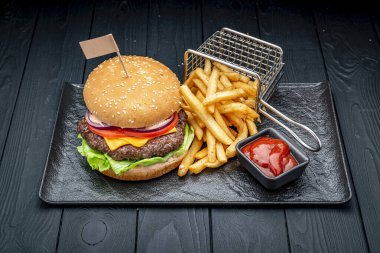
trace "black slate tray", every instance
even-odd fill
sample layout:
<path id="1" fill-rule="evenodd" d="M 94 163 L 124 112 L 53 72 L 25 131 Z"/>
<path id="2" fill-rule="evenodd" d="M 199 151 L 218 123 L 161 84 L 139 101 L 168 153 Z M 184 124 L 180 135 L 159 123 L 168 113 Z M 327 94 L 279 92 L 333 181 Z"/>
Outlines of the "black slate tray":
<path id="1" fill-rule="evenodd" d="M 318 134 L 324 147 L 317 153 L 306 151 L 310 159 L 309 165 L 301 178 L 275 191 L 265 190 L 239 163 L 235 157 L 224 166 L 218 169 L 210 169 L 198 175 L 189 175 L 183 178 L 178 178 L 176 170 L 157 179 L 143 182 L 122 182 L 104 176 L 96 171 L 91 170 L 84 158 L 79 155 L 75 148 L 81 143 L 77 138 L 76 123 L 84 114 L 85 108 L 82 96 L 82 87 L 71 84 L 66 84 L 63 90 L 61 101 L 49 154 L 39 193 L 40 198 L 45 202 L 52 204 L 139 204 L 194 205 L 262 205 L 281 204 L 286 205 L 299 204 L 338 204 L 348 202 L 352 196 L 339 132 L 329 85 L 325 83 L 316 84 L 280 84 L 278 89 L 269 101 L 273 105 L 296 120 L 309 126 Z M 272 127 L 282 129 L 263 117 L 263 124 L 258 128 Z M 306 137 L 301 132 L 300 137 Z"/>

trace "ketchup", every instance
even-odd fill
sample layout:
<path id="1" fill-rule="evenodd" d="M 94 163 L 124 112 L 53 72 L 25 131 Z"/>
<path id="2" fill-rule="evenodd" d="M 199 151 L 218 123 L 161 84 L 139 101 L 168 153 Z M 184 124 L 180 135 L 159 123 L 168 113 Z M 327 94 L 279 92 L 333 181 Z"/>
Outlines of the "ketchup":
<path id="1" fill-rule="evenodd" d="M 298 163 L 292 155 L 290 151 L 289 147 L 286 142 L 280 139 L 275 139 L 268 136 L 259 138 L 242 148 L 242 151 L 248 158 L 259 166 L 262 172 L 268 176 L 277 176 L 295 167 Z"/>

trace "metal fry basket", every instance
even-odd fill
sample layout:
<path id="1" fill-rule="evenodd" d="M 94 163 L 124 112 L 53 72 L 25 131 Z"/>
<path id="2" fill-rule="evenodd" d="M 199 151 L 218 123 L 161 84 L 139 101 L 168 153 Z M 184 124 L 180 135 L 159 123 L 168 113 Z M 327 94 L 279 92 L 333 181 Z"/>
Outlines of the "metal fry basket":
<path id="1" fill-rule="evenodd" d="M 321 148 L 321 142 L 316 134 L 310 128 L 291 119 L 267 103 L 267 102 L 275 90 L 282 75 L 283 61 L 283 52 L 280 47 L 264 41 L 228 28 L 222 28 L 221 31 L 217 31 L 210 37 L 196 50 L 188 49 L 185 53 L 184 57 L 185 65 L 185 79 L 187 79 L 192 71 L 199 67 L 204 67 L 205 59 L 218 62 L 223 64 L 242 74 L 254 79 L 258 79 L 260 84 L 258 87 L 258 99 L 256 107 L 260 113 L 281 126 L 286 130 L 302 145 L 306 148 L 312 151 L 319 151 Z M 267 112 L 272 112 L 286 121 L 291 123 L 305 130 L 317 141 L 317 147 L 312 147 L 305 143 L 293 130 Z"/>

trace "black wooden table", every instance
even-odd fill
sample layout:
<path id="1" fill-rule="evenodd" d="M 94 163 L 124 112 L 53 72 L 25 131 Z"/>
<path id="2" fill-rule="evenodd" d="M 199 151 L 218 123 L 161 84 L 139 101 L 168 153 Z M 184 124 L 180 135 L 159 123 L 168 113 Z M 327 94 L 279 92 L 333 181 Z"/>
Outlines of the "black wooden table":
<path id="1" fill-rule="evenodd" d="M 380 252 L 380 62 L 380 18 L 375 7 L 364 9 L 354 4 L 339 8 L 280 1 L 167 1 L 83 1 L 23 4 L 19 2 L 0 4 L 0 225 L 0 252 L 82 252 L 86 251 L 109 252 L 287 252 Z M 83 82 L 89 73 L 102 59 L 97 59 L 86 62 L 78 45 L 80 41 L 112 32 L 124 54 L 148 55 L 166 64 L 183 79 L 183 51 L 188 48 L 197 48 L 203 40 L 222 27 L 229 27 L 277 44 L 284 49 L 285 72 L 282 82 L 317 82 L 327 80 L 331 83 L 353 187 L 353 199 L 344 206 L 276 208 L 271 207 L 239 208 L 208 207 L 204 208 L 107 207 L 51 207 L 39 200 L 38 192 L 52 134 L 60 94 L 64 81 Z"/>

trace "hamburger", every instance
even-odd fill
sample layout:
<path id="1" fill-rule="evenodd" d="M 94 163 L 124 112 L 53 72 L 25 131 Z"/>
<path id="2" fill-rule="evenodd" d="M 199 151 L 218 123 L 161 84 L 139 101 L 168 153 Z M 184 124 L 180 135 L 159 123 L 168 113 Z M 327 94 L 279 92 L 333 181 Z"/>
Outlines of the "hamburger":
<path id="1" fill-rule="evenodd" d="M 98 65 L 89 75 L 84 87 L 83 95 L 87 110 L 84 116 L 77 124 L 78 136 L 82 142 L 78 149 L 79 153 L 86 158 L 91 168 L 107 176 L 120 180 L 133 181 L 146 180 L 159 177 L 177 168 L 188 149 L 194 137 L 193 129 L 187 124 L 186 114 L 180 110 L 180 82 L 174 73 L 167 67 L 161 63 L 151 58 L 139 56 L 121 56 L 130 76 L 126 76 L 118 57 L 111 58 Z"/>

